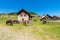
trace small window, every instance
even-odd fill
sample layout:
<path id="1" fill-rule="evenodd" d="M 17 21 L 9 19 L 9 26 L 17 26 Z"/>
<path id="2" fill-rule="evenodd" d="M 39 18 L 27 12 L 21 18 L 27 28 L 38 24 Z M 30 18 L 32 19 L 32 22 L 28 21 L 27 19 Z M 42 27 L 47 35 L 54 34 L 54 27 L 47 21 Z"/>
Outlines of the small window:
<path id="1" fill-rule="evenodd" d="M 20 15 L 21 17 L 23 16 L 21 15 Z"/>
<path id="2" fill-rule="evenodd" d="M 24 16 L 26 16 L 25 14 Z"/>

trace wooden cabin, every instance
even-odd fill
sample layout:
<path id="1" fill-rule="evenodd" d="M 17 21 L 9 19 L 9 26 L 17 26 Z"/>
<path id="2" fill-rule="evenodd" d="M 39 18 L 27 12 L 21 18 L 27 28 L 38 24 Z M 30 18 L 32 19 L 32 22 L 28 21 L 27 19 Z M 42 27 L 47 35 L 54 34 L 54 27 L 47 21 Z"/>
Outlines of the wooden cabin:
<path id="1" fill-rule="evenodd" d="M 46 14 L 42 16 L 40 20 L 52 20 L 52 17 L 50 15 Z"/>
<path id="2" fill-rule="evenodd" d="M 18 21 L 20 22 L 32 20 L 32 17 L 26 10 L 22 9 L 17 13 L 18 17 Z"/>
<path id="3" fill-rule="evenodd" d="M 53 20 L 60 20 L 60 18 L 57 16 L 53 16 Z"/>

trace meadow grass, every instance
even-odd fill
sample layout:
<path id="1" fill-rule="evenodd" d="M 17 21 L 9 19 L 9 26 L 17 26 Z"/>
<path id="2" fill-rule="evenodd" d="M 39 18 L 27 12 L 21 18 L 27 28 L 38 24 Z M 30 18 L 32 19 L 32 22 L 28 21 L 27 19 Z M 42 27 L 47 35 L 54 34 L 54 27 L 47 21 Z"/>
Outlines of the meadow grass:
<path id="1" fill-rule="evenodd" d="M 23 30 L 27 29 L 28 29 L 29 30 L 26 31 L 30 31 L 32 29 L 32 30 L 31 33 L 38 36 L 43 40 L 49 40 L 47 39 L 52 40 L 60 40 L 60 23 L 58 22 L 47 22 L 46 24 L 42 24 L 42 22 L 37 18 L 33 18 L 32 23 L 27 24 L 27 26 L 24 26 L 22 23 L 18 24 L 13 24 L 13 26 L 10 26 L 5 24 L 6 20 L 12 19 L 13 20 L 17 19 L 17 15 L 1 15 L 0 18 L 0 25 L 2 25 L 2 26 L 11 28 L 11 30 L 15 30 L 17 32 L 18 31 L 19 32 L 22 28 Z M 34 19 L 37 19 L 37 21 L 34 21 Z M 30 29 L 27 28 L 32 28 Z"/>

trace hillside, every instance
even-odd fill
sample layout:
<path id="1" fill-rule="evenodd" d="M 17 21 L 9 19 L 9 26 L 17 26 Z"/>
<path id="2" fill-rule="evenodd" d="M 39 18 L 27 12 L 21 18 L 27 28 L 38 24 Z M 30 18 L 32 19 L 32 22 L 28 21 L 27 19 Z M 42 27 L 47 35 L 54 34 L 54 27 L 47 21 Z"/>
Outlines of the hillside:
<path id="1" fill-rule="evenodd" d="M 14 20 L 17 19 L 17 15 L 1 15 L 0 18 L 0 40 L 60 40 L 60 23 L 58 22 L 47 22 L 47 24 L 42 24 L 42 22 L 38 19 L 40 18 L 33 18 L 32 23 L 28 24 L 26 25 L 28 26 L 25 26 L 21 23 L 17 24 L 13 24 L 13 26 L 7 25 L 5 24 L 6 20 L 10 19 Z M 37 19 L 35 22 L 34 19 Z"/>
<path id="2" fill-rule="evenodd" d="M 9 13 L 0 13 L 2 15 L 6 14 L 9 15 L 17 15 L 18 12 L 11 12 Z M 27 12 L 31 15 L 39 15 L 33 12 Z"/>

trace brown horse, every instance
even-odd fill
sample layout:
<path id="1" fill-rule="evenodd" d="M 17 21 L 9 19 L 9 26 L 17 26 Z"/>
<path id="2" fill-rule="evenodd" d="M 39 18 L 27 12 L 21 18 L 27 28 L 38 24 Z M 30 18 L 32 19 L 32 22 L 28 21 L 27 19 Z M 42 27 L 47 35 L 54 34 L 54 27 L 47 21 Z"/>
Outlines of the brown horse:
<path id="1" fill-rule="evenodd" d="M 42 20 L 43 24 L 46 24 L 46 19 L 44 19 Z"/>
<path id="2" fill-rule="evenodd" d="M 20 22 L 17 20 L 13 20 L 13 23 L 18 24 Z"/>
<path id="3" fill-rule="evenodd" d="M 26 20 L 24 22 L 23 20 L 23 25 L 28 26 L 26 25 L 30 22 Z"/>
<path id="4" fill-rule="evenodd" d="M 6 23 L 7 24 L 12 26 L 13 25 L 13 21 L 11 20 L 7 20 Z"/>

